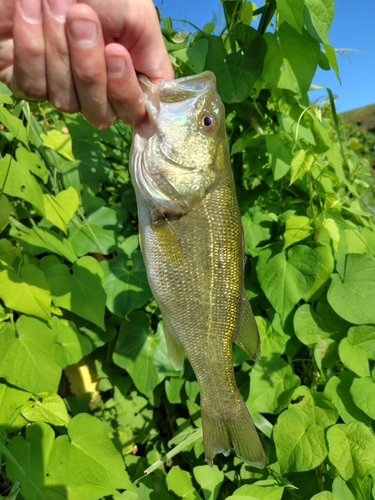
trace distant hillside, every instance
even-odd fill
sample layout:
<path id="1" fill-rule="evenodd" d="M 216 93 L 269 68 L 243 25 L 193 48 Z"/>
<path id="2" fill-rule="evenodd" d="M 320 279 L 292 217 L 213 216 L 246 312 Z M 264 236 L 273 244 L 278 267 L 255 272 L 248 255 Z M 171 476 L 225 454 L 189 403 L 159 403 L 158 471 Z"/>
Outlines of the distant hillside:
<path id="1" fill-rule="evenodd" d="M 361 129 L 375 133 L 375 104 L 374 104 L 359 108 L 349 111 L 341 113 L 340 114 L 344 119 L 355 124 L 359 125 Z"/>

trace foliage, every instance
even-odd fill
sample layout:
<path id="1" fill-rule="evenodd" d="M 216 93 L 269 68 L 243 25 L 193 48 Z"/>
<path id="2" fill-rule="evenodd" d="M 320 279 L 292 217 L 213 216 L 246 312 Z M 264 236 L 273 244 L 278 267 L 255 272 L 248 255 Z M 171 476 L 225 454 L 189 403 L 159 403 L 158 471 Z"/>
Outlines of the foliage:
<path id="1" fill-rule="evenodd" d="M 187 361 L 183 372 L 175 372 L 167 357 L 160 312 L 152 298 L 138 244 L 136 204 L 127 169 L 132 131 L 120 122 L 105 131 L 95 130 L 78 115 L 63 116 L 44 104 L 28 105 L 1 86 L 0 129 L 0 227 L 0 415 L 1 495 L 6 498 L 95 500 L 104 497 L 116 500 L 157 499 L 295 499 L 338 500 L 375 498 L 375 348 L 375 259 L 374 182 L 365 153 L 364 137 L 344 124 L 340 130 L 331 94 L 330 104 L 320 107 L 309 102 L 307 93 L 317 66 L 338 71 L 335 55 L 327 36 L 333 13 L 333 0 L 269 0 L 260 8 L 247 1 L 222 0 L 227 27 L 218 35 L 212 22 L 195 33 L 176 33 L 169 18 L 162 21 L 165 40 L 177 77 L 213 69 L 227 112 L 228 138 L 244 228 L 247 260 L 245 285 L 261 332 L 263 355 L 257 364 L 250 363 L 238 347 L 233 348 L 237 383 L 252 414 L 269 460 L 263 471 L 245 466 L 235 455 L 216 457 L 214 468 L 204 465 L 198 384 Z"/>

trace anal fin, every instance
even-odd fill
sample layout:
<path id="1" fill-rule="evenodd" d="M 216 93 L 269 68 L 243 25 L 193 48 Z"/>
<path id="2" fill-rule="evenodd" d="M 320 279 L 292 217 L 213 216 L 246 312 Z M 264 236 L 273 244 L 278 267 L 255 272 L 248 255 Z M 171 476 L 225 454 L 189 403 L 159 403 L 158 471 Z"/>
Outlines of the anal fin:
<path id="1" fill-rule="evenodd" d="M 261 346 L 258 328 L 248 300 L 244 293 L 242 304 L 242 320 L 238 334 L 233 340 L 240 347 L 248 354 L 250 358 L 257 362 L 261 355 Z"/>
<path id="2" fill-rule="evenodd" d="M 171 332 L 169 327 L 166 321 L 164 321 L 163 326 L 166 343 L 167 348 L 168 356 L 173 366 L 177 371 L 182 370 L 184 363 L 184 351 L 182 347 L 178 343 Z"/>

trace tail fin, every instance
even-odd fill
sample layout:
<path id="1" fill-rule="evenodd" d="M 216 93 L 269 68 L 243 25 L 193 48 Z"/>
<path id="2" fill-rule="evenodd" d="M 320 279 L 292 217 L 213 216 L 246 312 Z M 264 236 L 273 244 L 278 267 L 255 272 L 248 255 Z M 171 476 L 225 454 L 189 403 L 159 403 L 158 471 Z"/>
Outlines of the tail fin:
<path id="1" fill-rule="evenodd" d="M 228 408 L 224 415 L 217 412 L 212 412 L 206 411 L 203 404 L 201 405 L 203 434 L 205 455 L 207 463 L 212 467 L 214 454 L 222 453 L 227 457 L 233 447 L 238 457 L 248 464 L 254 467 L 261 468 L 265 468 L 265 457 L 263 449 L 249 413 L 243 401 L 237 401 L 239 405 L 235 408 Z"/>

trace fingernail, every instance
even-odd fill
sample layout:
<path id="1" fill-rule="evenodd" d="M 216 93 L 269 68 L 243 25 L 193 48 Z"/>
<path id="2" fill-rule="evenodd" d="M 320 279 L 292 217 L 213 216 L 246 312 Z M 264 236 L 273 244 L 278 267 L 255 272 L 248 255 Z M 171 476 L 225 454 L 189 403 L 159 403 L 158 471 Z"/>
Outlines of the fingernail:
<path id="1" fill-rule="evenodd" d="M 111 56 L 107 58 L 107 67 L 108 73 L 114 76 L 122 76 L 125 70 L 125 61 L 123 57 L 115 56 Z"/>
<path id="2" fill-rule="evenodd" d="M 93 22 L 89 20 L 76 20 L 71 23 L 69 27 L 69 31 L 74 40 L 78 43 L 85 44 L 89 44 L 93 43 L 97 40 L 98 36 L 98 30 L 97 25 Z"/>
<path id="3" fill-rule="evenodd" d="M 21 6 L 24 16 L 28 21 L 35 22 L 40 22 L 42 19 L 42 9 L 41 0 L 21 0 Z"/>
<path id="4" fill-rule="evenodd" d="M 66 14 L 72 2 L 71 1 L 61 0 L 47 0 L 50 10 L 52 15 L 61 19 L 64 20 L 66 16 Z"/>

